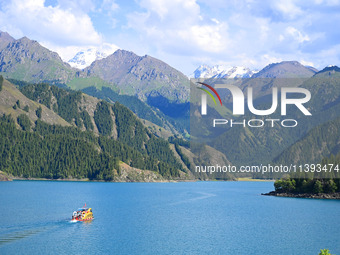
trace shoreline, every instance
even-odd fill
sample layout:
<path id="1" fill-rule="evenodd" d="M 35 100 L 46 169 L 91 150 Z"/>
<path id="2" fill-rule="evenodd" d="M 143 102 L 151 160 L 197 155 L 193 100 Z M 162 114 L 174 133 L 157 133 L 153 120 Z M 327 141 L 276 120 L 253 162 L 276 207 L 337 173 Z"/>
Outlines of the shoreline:
<path id="1" fill-rule="evenodd" d="M 237 180 L 235 181 L 246 182 L 273 182 L 276 180 L 270 179 L 254 179 L 246 177 L 240 177 L 235 179 Z"/>
<path id="2" fill-rule="evenodd" d="M 323 199 L 340 200 L 340 192 L 332 193 L 320 193 L 316 194 L 306 193 L 297 193 L 299 194 L 291 193 L 281 193 L 274 191 L 272 191 L 268 193 L 261 193 L 261 195 L 268 196 L 285 197 L 296 198 L 300 198 L 319 199 Z"/>
<path id="3" fill-rule="evenodd" d="M 174 179 L 170 180 L 162 179 L 151 179 L 142 181 L 139 179 L 134 180 L 133 178 L 121 179 L 120 178 L 116 180 L 111 181 L 99 180 L 91 180 L 88 178 L 84 178 L 80 179 L 76 178 L 54 179 L 42 178 L 35 178 L 31 177 L 27 178 L 14 176 L 8 174 L 1 171 L 0 172 L 0 181 L 47 181 L 70 182 L 101 182 L 124 183 L 132 182 L 143 183 L 166 183 L 185 182 L 189 182 L 212 181 L 221 181 L 226 182 L 224 181 L 249 182 L 272 182 L 275 180 L 265 179 L 254 179 L 247 177 L 243 177 L 227 180 L 219 180 L 213 179 L 209 180 L 193 179 Z"/>
<path id="4" fill-rule="evenodd" d="M 115 181 L 95 180 L 91 180 L 87 178 L 79 179 L 75 178 L 57 179 L 37 178 L 33 178 L 15 177 L 11 176 L 5 180 L 1 180 L 4 181 L 47 181 L 68 182 L 98 182 L 119 183 L 169 183 L 186 182 L 190 182 L 211 181 L 220 181 L 227 182 L 231 181 L 238 182 L 273 182 L 274 180 L 257 179 L 243 178 L 239 178 L 232 180 L 208 180 L 192 179 L 188 179 L 160 180 L 140 181 L 136 180 L 136 181 L 130 179 L 126 181 L 119 180 Z"/>
<path id="5" fill-rule="evenodd" d="M 91 180 L 87 178 L 81 179 L 57 179 L 37 178 L 27 178 L 17 177 L 13 177 L 10 181 L 47 181 L 66 182 L 92 182 L 119 183 L 139 183 L 137 182 L 144 183 L 160 183 L 179 182 L 194 182 L 197 180 L 171 180 L 153 181 L 145 182 L 147 181 L 142 182 L 138 181 L 115 181 L 95 180 Z"/>

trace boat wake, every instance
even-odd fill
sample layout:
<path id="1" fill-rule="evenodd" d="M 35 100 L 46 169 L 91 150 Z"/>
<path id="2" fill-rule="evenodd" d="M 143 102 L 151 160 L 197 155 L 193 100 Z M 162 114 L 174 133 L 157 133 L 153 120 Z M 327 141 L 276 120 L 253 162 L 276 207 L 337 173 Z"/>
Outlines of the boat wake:
<path id="1" fill-rule="evenodd" d="M 207 198 L 215 197 L 216 195 L 216 194 L 204 192 L 195 192 L 195 196 L 192 198 L 190 198 L 179 201 L 172 203 L 170 204 L 172 205 L 176 205 L 185 203 L 194 202 L 198 200 L 209 199 Z"/>

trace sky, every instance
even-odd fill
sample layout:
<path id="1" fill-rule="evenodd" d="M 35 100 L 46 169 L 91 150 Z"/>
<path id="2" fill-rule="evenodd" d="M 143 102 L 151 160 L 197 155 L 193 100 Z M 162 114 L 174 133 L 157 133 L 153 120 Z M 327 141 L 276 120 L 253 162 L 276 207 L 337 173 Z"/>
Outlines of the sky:
<path id="1" fill-rule="evenodd" d="M 66 61 L 70 59 L 80 50 L 97 46 L 100 50 L 113 51 L 117 48 L 132 51 L 139 55 L 149 55 L 164 61 L 187 75 L 191 74 L 200 64 L 214 65 L 243 66 L 253 69 L 261 69 L 268 64 L 283 61 L 292 60 L 321 69 L 328 65 L 340 65 L 340 0 L 195 0 L 68 0 L 0 0 L 0 30 L 5 31 L 17 39 L 25 36 L 58 53 Z"/>

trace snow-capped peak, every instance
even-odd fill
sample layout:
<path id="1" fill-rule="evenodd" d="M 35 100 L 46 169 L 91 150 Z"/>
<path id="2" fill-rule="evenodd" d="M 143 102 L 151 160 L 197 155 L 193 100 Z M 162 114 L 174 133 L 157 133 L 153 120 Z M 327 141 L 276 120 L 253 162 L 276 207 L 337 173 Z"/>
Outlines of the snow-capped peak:
<path id="1" fill-rule="evenodd" d="M 200 65 L 194 72 L 191 76 L 194 78 L 248 78 L 252 76 L 253 74 L 257 72 L 258 71 L 253 71 L 248 68 L 240 66 L 236 66 L 216 65 L 212 67 L 211 67 L 207 65 Z"/>
<path id="2" fill-rule="evenodd" d="M 100 47 L 91 47 L 80 51 L 71 59 L 68 62 L 71 66 L 79 69 L 83 69 L 91 65 L 94 61 L 102 59 L 108 56 L 113 53 L 118 49 L 120 49 L 116 46 L 111 44 L 105 44 Z"/>

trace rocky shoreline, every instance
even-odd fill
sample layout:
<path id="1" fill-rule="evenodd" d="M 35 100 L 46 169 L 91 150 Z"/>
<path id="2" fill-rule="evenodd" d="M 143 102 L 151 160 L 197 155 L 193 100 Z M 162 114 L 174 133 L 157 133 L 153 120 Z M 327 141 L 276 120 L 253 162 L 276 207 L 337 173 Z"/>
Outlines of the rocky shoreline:
<path id="1" fill-rule="evenodd" d="M 320 193 L 316 194 L 306 193 L 296 193 L 298 194 L 292 193 L 281 193 L 274 191 L 272 191 L 268 193 L 263 193 L 260 195 L 271 196 L 284 197 L 303 198 L 322 199 L 331 199 L 340 200 L 340 192 L 332 193 Z"/>
<path id="2" fill-rule="evenodd" d="M 4 172 L 0 170 L 0 181 L 12 181 L 12 176 L 11 176 Z"/>

